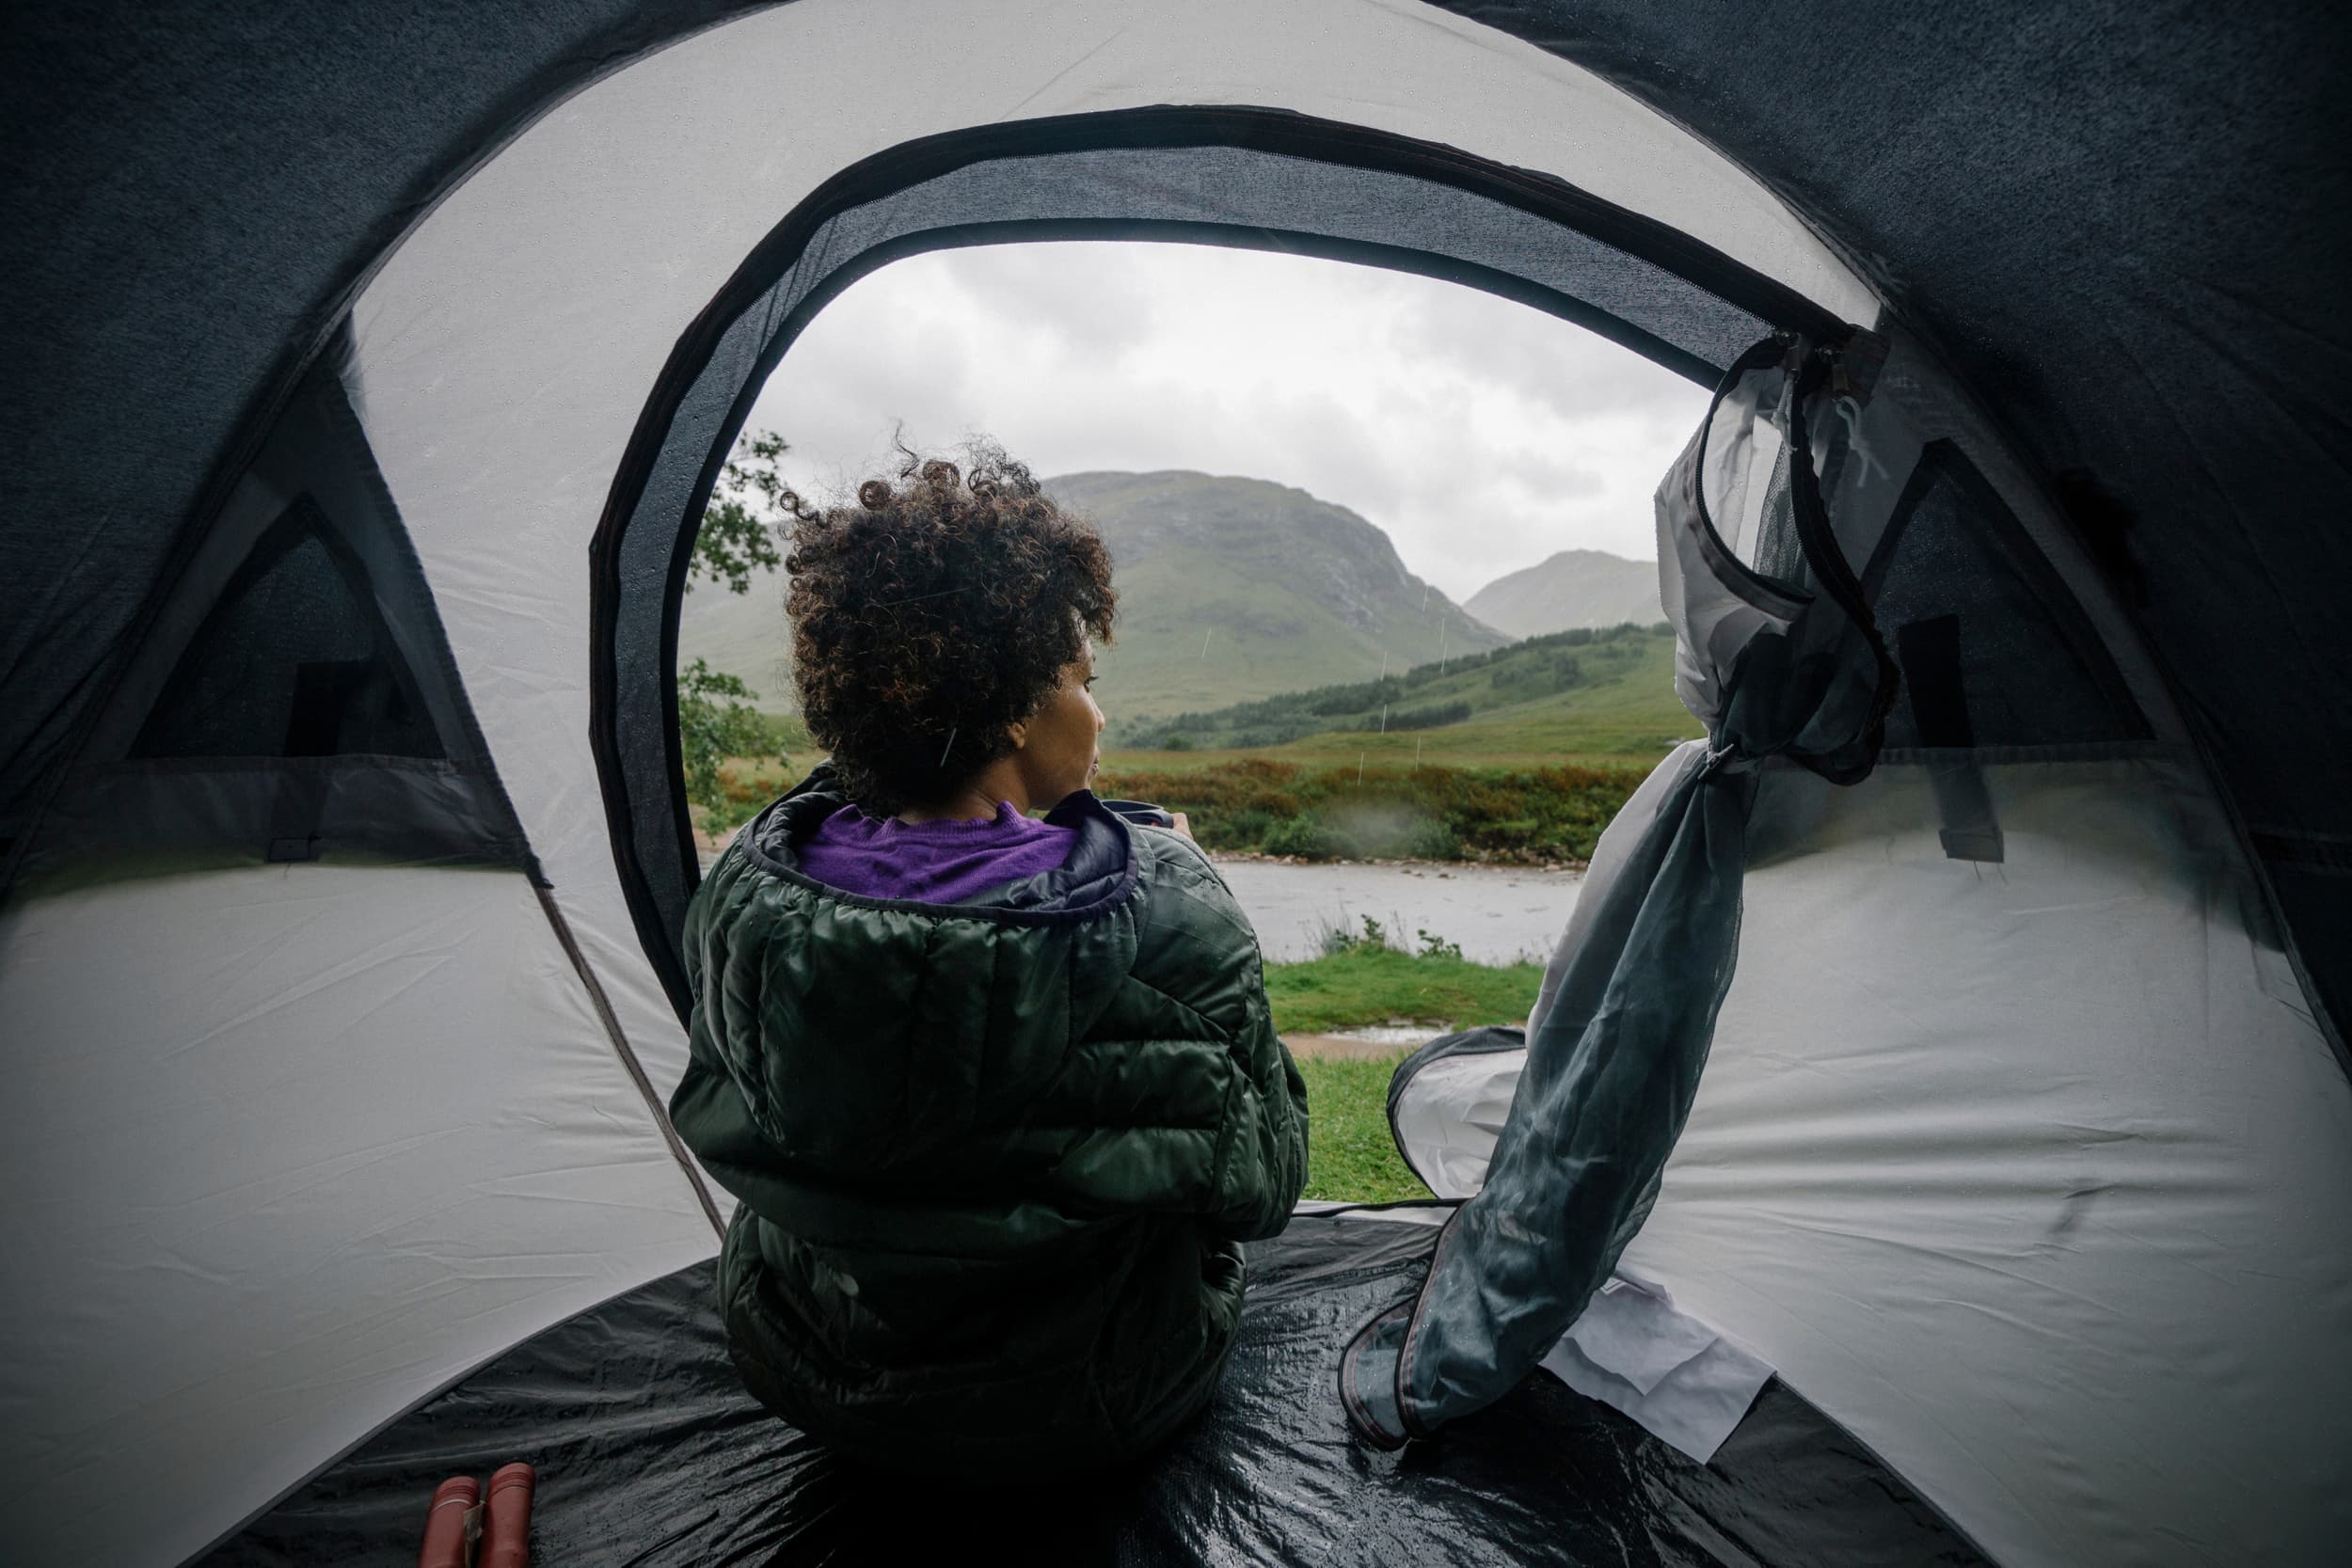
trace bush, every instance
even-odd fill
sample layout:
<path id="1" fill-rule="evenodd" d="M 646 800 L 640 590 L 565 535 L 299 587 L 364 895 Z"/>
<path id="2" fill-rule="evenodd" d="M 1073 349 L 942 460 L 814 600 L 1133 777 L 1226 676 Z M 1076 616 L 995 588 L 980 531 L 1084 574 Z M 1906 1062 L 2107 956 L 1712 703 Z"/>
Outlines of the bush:
<path id="1" fill-rule="evenodd" d="M 1391 732 L 1434 728 L 1463 721 L 1471 717 L 1472 707 L 1467 700 L 1388 712 L 1385 719 L 1385 729 Z M 1359 723 L 1359 729 L 1375 729 L 1379 721 Z"/>
<path id="2" fill-rule="evenodd" d="M 722 779 L 721 765 L 726 758 L 759 755 L 771 734 L 769 722 L 744 700 L 757 696 L 737 676 L 711 670 L 698 657 L 677 675 L 677 690 L 682 768 L 688 800 L 710 813 L 723 811 L 729 797 Z"/>
<path id="3" fill-rule="evenodd" d="M 1262 842 L 1264 853 L 1313 860 L 1336 859 L 1346 853 L 1347 845 L 1314 815 L 1307 814 L 1277 821 L 1263 835 Z"/>
<path id="4" fill-rule="evenodd" d="M 1121 771 L 1102 780 L 1102 793 L 1147 800 L 1190 815 L 1197 838 L 1210 848 L 1248 849 L 1321 859 L 1376 851 L 1438 861 L 1480 854 L 1526 861 L 1589 859 L 1597 837 L 1647 770 L 1640 766 L 1567 766 L 1521 771 L 1426 767 L 1407 769 L 1309 768 L 1266 758 L 1215 763 L 1191 771 Z"/>

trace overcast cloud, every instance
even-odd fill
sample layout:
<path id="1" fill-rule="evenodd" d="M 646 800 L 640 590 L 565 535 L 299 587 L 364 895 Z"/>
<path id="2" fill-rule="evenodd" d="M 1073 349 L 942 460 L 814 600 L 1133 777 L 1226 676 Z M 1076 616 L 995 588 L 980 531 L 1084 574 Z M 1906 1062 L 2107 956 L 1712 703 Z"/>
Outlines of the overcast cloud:
<path id="1" fill-rule="evenodd" d="M 1389 532 L 1407 565 L 1456 598 L 1564 547 L 1592 547 L 1643 560 L 1654 557 L 1651 492 L 1704 412 L 1706 390 L 1576 326 L 1472 290 L 1380 270 L 1261 252 L 1153 244 L 1070 243 L 954 250 L 899 261 L 859 282 L 816 318 L 762 392 L 751 426 L 780 431 L 795 449 L 787 466 L 797 483 L 827 493 L 887 468 L 894 424 L 927 451 L 987 431 L 1043 476 L 1087 469 L 1187 468 L 1279 481 L 1352 508 Z"/>

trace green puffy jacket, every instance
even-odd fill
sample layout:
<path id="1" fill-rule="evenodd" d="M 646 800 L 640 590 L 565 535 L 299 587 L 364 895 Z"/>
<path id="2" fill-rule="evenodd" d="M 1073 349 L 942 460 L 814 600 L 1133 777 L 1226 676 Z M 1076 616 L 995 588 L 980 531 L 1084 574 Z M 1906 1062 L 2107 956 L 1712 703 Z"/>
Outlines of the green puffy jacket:
<path id="1" fill-rule="evenodd" d="M 1152 1448 L 1205 1402 L 1222 1371 L 1243 1295 L 1242 1242 L 1280 1232 L 1305 1180 L 1308 1117 L 1302 1079 L 1272 1027 L 1253 931 L 1202 853 L 1180 834 L 1130 825 L 1081 793 L 1048 818 L 1078 830 L 1066 865 L 966 905 L 940 906 L 859 898 L 799 874 L 794 847 L 843 801 L 821 773 L 748 825 L 706 879 L 687 916 L 691 1061 L 671 1104 L 677 1131 L 740 1204 L 724 1242 L 719 1284 L 732 1354 L 751 1391 L 786 1418 L 843 1451 L 898 1468 L 973 1477 L 1069 1473 L 1111 1466 Z"/>

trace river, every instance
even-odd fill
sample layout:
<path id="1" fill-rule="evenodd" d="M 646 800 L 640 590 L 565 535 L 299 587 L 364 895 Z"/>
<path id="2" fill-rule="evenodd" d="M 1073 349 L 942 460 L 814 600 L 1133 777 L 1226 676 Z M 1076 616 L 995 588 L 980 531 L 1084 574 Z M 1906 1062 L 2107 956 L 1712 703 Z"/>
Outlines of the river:
<path id="1" fill-rule="evenodd" d="M 1254 927 L 1266 959 L 1289 962 L 1318 956 L 1325 931 L 1338 927 L 1359 933 L 1364 916 L 1381 923 L 1397 945 L 1415 948 L 1420 929 L 1460 946 L 1466 958 L 1490 964 L 1549 957 L 1581 889 L 1581 872 L 1488 866 L 1466 863 L 1300 863 L 1212 856 Z M 698 838 L 703 869 L 707 872 L 719 845 Z"/>
<path id="2" fill-rule="evenodd" d="M 1326 930 L 1343 927 L 1358 932 L 1366 915 L 1382 924 L 1398 946 L 1416 946 L 1419 929 L 1460 945 L 1465 957 L 1490 964 L 1549 956 L 1581 891 L 1581 872 L 1459 863 L 1302 863 L 1216 858 L 1218 870 L 1256 928 L 1263 953 L 1272 962 L 1316 957 Z"/>

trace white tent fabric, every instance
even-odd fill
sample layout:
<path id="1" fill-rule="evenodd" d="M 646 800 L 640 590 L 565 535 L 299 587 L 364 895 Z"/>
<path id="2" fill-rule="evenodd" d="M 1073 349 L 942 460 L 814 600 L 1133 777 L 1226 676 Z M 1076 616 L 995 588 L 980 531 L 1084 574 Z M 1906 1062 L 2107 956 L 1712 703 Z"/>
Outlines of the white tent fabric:
<path id="1" fill-rule="evenodd" d="M 610 1041 L 525 877 L 513 872 L 304 865 L 128 881 L 13 905 L 0 920 L 0 990 L 8 1022 L 11 1085 L 0 1107 L 10 1201 L 0 1209 L 1 1311 L 9 1345 L 0 1389 L 17 1455 L 4 1484 L 19 1561 L 139 1564 L 183 1561 L 366 1434 L 481 1362 L 549 1323 L 711 1253 L 713 1230 Z"/>
<path id="2" fill-rule="evenodd" d="M 2152 756 L 1986 767 L 2008 852 L 1991 866 L 1947 857 L 1927 765 L 1896 759 L 1846 791 L 1788 768 L 1768 773 L 1755 820 L 1740 962 L 1696 1102 L 1647 1225 L 1624 1256 L 1627 1269 L 1665 1283 L 1681 1307 L 1737 1335 L 1908 1477 L 2001 1563 L 2320 1562 L 2352 1531 L 2352 1497 L 2340 1486 L 2345 1409 L 2352 1408 L 2352 1278 L 2341 1199 L 2352 1187 L 2352 1092 L 2275 942 L 2248 927 L 2250 891 L 2224 821 L 2183 762 Z M 1418 1165 L 1470 1189 L 1522 1053 L 1439 1060 L 1416 1077 L 1396 1122 Z"/>

